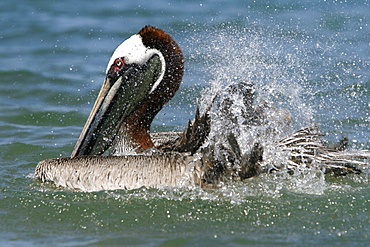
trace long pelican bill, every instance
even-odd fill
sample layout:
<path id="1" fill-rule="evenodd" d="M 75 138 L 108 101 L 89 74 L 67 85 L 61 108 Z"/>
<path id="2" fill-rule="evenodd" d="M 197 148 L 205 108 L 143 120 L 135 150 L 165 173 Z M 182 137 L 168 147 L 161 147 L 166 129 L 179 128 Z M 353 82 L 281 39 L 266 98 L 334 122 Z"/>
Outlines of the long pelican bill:
<path id="1" fill-rule="evenodd" d="M 105 152 L 109 147 L 123 122 L 140 104 L 148 95 L 151 91 L 155 83 L 161 75 L 162 66 L 160 57 L 154 54 L 145 64 L 141 65 L 136 64 L 128 65 L 124 67 L 117 79 L 107 75 L 91 112 L 72 153 L 70 157 L 75 157 L 83 155 L 99 155 Z"/>

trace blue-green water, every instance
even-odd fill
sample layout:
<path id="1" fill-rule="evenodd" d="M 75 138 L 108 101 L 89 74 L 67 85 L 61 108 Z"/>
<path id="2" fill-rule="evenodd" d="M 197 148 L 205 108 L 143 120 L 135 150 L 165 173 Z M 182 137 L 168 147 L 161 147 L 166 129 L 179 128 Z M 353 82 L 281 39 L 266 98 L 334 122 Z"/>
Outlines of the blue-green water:
<path id="1" fill-rule="evenodd" d="M 184 52 L 186 67 L 183 85 L 177 95 L 155 120 L 152 131 L 181 130 L 194 113 L 194 102 L 203 95 L 200 91 L 207 87 L 219 88 L 233 80 L 254 80 L 260 96 L 292 111 L 295 118 L 294 126 L 298 128 L 314 123 L 319 124 L 322 130 L 330 135 L 326 140 L 333 142 L 345 135 L 349 137 L 351 148 L 370 149 L 370 3 L 366 1 L 166 1 L 33 1 L 0 1 L 0 129 L 1 133 L 0 184 L 1 246 L 97 246 L 101 245 L 186 246 L 249 245 L 266 246 L 286 245 L 299 246 L 368 246 L 370 242 L 370 189 L 368 168 L 363 175 L 337 178 L 310 171 L 294 176 L 266 175 L 214 191 L 178 189 L 121 191 L 90 193 L 67 191 L 34 181 L 31 175 L 38 161 L 48 158 L 69 156 L 91 108 L 104 77 L 105 67 L 111 54 L 117 45 L 147 24 L 159 27 L 172 35 Z"/>

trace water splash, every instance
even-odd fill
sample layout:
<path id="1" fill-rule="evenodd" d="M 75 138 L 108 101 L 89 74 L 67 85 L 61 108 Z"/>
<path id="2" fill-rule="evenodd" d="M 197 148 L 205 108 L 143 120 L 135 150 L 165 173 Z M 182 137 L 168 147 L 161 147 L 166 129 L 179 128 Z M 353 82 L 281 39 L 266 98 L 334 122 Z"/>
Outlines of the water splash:
<path id="1" fill-rule="evenodd" d="M 194 38 L 196 56 L 207 65 L 206 71 L 211 79 L 207 82 L 210 86 L 202 92 L 201 108 L 206 109 L 212 101 L 214 106 L 211 111 L 212 123 L 208 142 L 205 146 L 223 147 L 228 145 L 227 133 L 232 133 L 236 136 L 242 152 L 248 154 L 256 143 L 261 144 L 264 148 L 263 163 L 264 169 L 283 168 L 287 162 L 288 157 L 284 151 L 275 144 L 299 129 L 313 124 L 315 112 L 315 105 L 310 103 L 314 94 L 309 86 L 310 73 L 308 72 L 310 51 L 301 44 L 309 42 L 309 37 L 303 38 L 297 42 L 296 38 L 273 34 L 270 36 L 266 35 L 266 30 L 238 30 L 225 28 L 211 33 L 213 34 Z M 326 188 L 324 172 L 318 168 L 296 170 L 294 176 L 277 176 L 273 179 L 289 179 L 289 183 L 282 186 L 303 193 L 322 194 Z M 258 113 L 262 108 L 267 121 L 253 123 L 251 116 Z M 222 148 L 214 148 L 215 155 L 220 157 L 228 155 Z M 252 99 L 246 99 L 242 92 L 248 90 L 256 96 Z M 243 90 L 237 90 L 243 84 Z M 245 103 L 249 100 L 250 106 Z"/>
<path id="2" fill-rule="evenodd" d="M 303 68 L 304 58 L 292 39 L 275 35 L 267 36 L 264 31 L 248 30 L 222 29 L 203 36 L 194 38 L 195 55 L 206 64 L 206 71 L 211 79 L 207 82 L 209 86 L 202 94 L 201 106 L 205 108 L 217 97 L 215 105 L 220 106 L 220 102 L 228 101 L 226 108 L 214 107 L 211 112 L 212 120 L 210 137 L 216 144 L 225 142 L 225 137 L 222 133 L 232 131 L 237 138 L 243 152 L 249 152 L 256 142 L 272 146 L 264 150 L 270 150 L 265 157 L 271 157 L 275 160 L 281 156 L 274 149 L 272 144 L 285 137 L 293 130 L 287 125 L 291 119 L 288 112 L 280 109 L 288 109 L 293 116 L 293 126 L 297 129 L 309 125 L 312 121 L 314 112 L 313 108 L 304 101 L 302 95 L 305 89 L 301 86 L 307 80 Z M 250 114 L 244 114 L 258 109 L 265 108 L 270 119 L 269 124 L 259 125 L 244 124 L 250 121 Z M 251 92 L 257 96 L 253 100 L 252 109 L 247 109 L 242 94 L 238 88 L 232 89 L 239 86 L 241 82 L 245 83 Z M 229 114 L 235 116 L 231 119 L 224 116 Z"/>
<path id="3" fill-rule="evenodd" d="M 304 87 L 307 76 L 305 69 L 306 60 L 302 44 L 297 44 L 292 38 L 273 35 L 267 37 L 265 32 L 269 32 L 269 30 L 262 30 L 258 31 L 245 29 L 241 30 L 229 29 L 223 29 L 202 37 L 195 37 L 193 42 L 196 42 L 195 51 L 198 57 L 206 63 L 206 70 L 211 79 L 208 82 L 210 89 L 204 93 L 203 101 L 209 102 L 209 96 L 206 94 L 214 94 L 218 92 L 224 92 L 227 87 L 233 84 L 243 81 L 249 82 L 254 84 L 257 96 L 256 104 L 265 101 L 271 101 L 275 106 L 279 107 L 288 108 L 295 116 L 295 122 L 298 127 L 304 126 L 311 122 L 313 118 L 314 110 L 303 98 L 303 94 L 309 94 L 308 89 Z"/>

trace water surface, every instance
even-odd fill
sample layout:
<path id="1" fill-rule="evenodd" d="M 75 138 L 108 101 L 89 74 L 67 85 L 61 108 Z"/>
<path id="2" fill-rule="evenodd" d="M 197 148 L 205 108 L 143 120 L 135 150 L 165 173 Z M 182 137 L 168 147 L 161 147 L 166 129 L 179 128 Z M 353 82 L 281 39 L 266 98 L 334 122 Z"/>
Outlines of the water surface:
<path id="1" fill-rule="evenodd" d="M 0 60 L 0 129 L 1 133 L 0 182 L 1 246 L 97 246 L 101 245 L 200 246 L 228 245 L 235 246 L 250 244 L 261 246 L 291 245 L 296 246 L 328 245 L 333 246 L 367 246 L 370 240 L 369 207 L 370 203 L 369 170 L 359 176 L 336 177 L 326 176 L 317 171 L 307 171 L 293 176 L 281 175 L 266 175 L 228 186 L 218 191 L 209 191 L 172 188 L 157 190 L 144 188 L 132 191 L 111 191 L 92 193 L 68 191 L 34 181 L 31 176 L 38 161 L 48 158 L 69 156 L 87 117 L 103 80 L 106 65 L 115 47 L 147 24 L 162 28 L 176 40 L 184 52 L 186 67 L 184 82 L 176 96 L 158 115 L 152 127 L 153 131 L 181 130 L 194 114 L 196 98 L 201 102 L 205 89 L 222 90 L 227 84 L 241 80 L 253 81 L 257 88 L 258 100 L 268 100 L 280 107 L 288 108 L 294 116 L 293 126 L 297 129 L 312 124 L 319 124 L 321 129 L 329 135 L 326 139 L 330 144 L 347 135 L 352 149 L 370 149 L 370 95 L 370 7 L 368 1 L 209 1 L 141 1 L 137 2 L 97 1 L 22 1 L 16 3 L 5 1 L 0 2 Z"/>

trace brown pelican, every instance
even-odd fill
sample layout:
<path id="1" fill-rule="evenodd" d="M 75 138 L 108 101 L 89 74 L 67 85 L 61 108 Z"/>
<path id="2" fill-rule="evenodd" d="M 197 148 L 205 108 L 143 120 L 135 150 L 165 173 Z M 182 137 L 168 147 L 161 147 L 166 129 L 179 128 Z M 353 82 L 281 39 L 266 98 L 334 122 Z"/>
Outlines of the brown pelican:
<path id="1" fill-rule="evenodd" d="M 263 159 L 264 147 L 256 141 L 248 152 L 242 153 L 234 131 L 223 132 L 224 144 L 212 143 L 208 140 L 211 122 L 208 112 L 212 107 L 218 107 L 231 122 L 235 117 L 227 110 L 232 99 L 222 99 L 216 104 L 213 100 L 202 114 L 197 108 L 196 117 L 183 132 L 150 133 L 150 126 L 155 116 L 174 95 L 180 86 L 184 69 L 182 52 L 177 44 L 168 34 L 157 28 L 146 26 L 138 33 L 132 36 L 117 47 L 108 63 L 105 80 L 95 103 L 71 156 L 67 158 L 50 159 L 39 162 L 36 168 L 35 177 L 43 181 L 49 181 L 58 186 L 86 191 L 141 188 L 142 186 L 158 188 L 170 186 L 200 186 L 204 188 L 216 188 L 225 183 L 242 180 L 262 173 L 282 169 L 292 172 L 298 167 L 319 164 L 322 168 L 336 173 L 361 172 L 355 165 L 367 164 L 356 158 L 369 158 L 368 152 L 352 153 L 328 148 L 321 143 L 321 135 L 317 127 L 310 127 L 299 131 L 275 143 L 275 147 L 286 153 L 287 159 L 284 166 L 271 166 Z M 250 119 L 243 124 L 247 126 L 263 125 L 271 121 L 271 115 L 278 116 L 282 124 L 288 125 L 290 121 L 289 113 L 267 105 L 253 106 L 253 94 L 250 84 L 242 82 L 228 89 L 232 93 L 241 93 L 246 109 L 244 113 Z M 102 155 L 108 151 L 110 155 Z"/>

